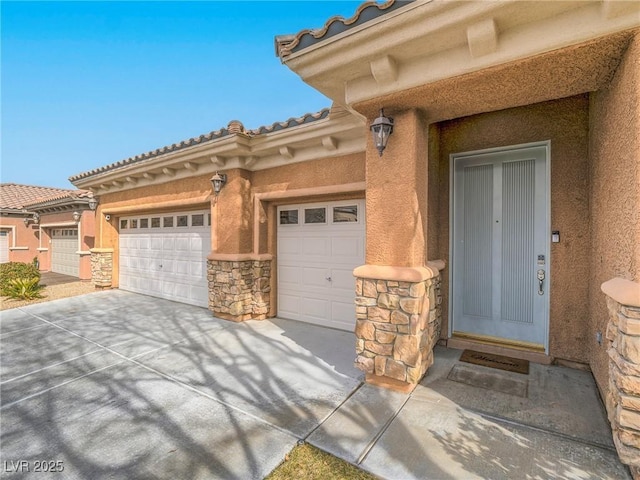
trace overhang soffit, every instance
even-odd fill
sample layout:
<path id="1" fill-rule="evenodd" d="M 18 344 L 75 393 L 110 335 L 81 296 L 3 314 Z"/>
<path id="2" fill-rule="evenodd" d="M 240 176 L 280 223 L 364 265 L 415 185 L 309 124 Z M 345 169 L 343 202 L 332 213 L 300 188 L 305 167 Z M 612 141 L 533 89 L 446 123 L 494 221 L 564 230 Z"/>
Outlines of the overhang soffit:
<path id="1" fill-rule="evenodd" d="M 421 3 L 408 12 L 401 12 L 348 36 L 333 38 L 286 58 L 286 64 L 312 86 L 337 102 L 351 106 L 358 102 L 447 78 L 515 61 L 635 28 L 640 26 L 640 2 L 633 2 L 636 6 L 613 7 L 608 0 L 604 2 L 441 2 Z"/>

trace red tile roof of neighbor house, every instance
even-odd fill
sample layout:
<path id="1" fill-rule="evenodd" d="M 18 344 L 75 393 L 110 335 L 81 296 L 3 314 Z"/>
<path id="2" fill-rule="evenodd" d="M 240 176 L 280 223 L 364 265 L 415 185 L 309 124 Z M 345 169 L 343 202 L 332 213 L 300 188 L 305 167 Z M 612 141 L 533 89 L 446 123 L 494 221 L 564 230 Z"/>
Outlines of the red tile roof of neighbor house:
<path id="1" fill-rule="evenodd" d="M 246 130 L 241 122 L 235 120 L 230 122 L 227 127 L 167 146 L 162 147 L 152 151 L 138 155 L 104 166 L 69 177 L 69 181 L 73 182 L 78 180 L 140 162 L 146 161 L 164 154 L 181 150 L 193 146 L 202 144 L 235 134 L 240 134 L 252 137 L 258 136 L 301 125 L 326 118 L 329 114 L 331 109 L 326 108 L 316 113 L 308 113 L 300 117 L 293 117 L 283 122 L 276 122 L 268 126 L 263 126 L 250 130 Z"/>
<path id="2" fill-rule="evenodd" d="M 24 210 L 26 206 L 48 201 L 66 198 L 79 198 L 92 196 L 92 193 L 86 190 L 80 190 L 64 189 L 31 185 L 25 185 L 13 183 L 2 183 L 0 186 L 0 209 L 20 211 Z"/>
<path id="3" fill-rule="evenodd" d="M 359 6 L 353 16 L 347 19 L 340 16 L 331 17 L 322 28 L 316 29 L 304 29 L 296 34 L 276 36 L 275 40 L 277 57 L 283 58 L 289 55 L 312 45 L 318 42 L 360 25 L 405 5 L 412 2 L 414 0 L 388 0 L 382 3 L 370 0 L 365 2 Z"/>

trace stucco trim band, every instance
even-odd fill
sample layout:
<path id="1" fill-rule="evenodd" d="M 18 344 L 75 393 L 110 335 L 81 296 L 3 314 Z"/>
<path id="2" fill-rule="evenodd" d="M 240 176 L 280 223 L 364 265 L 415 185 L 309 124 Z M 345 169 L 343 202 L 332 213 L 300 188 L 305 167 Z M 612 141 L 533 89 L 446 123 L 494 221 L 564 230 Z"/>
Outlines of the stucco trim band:
<path id="1" fill-rule="evenodd" d="M 600 285 L 603 293 L 610 297 L 618 303 L 622 305 L 640 308 L 640 284 L 634 282 L 623 278 L 614 278 Z"/>
<path id="2" fill-rule="evenodd" d="M 113 253 L 115 249 L 111 248 L 92 248 L 91 250 L 90 248 L 90 253 Z"/>
<path id="3" fill-rule="evenodd" d="M 442 260 L 429 261 L 425 267 L 399 267 L 389 266 L 367 265 L 360 266 L 353 270 L 353 275 L 358 278 L 364 278 L 384 280 L 408 282 L 417 283 L 429 279 L 434 278 L 439 275 L 439 271 L 445 268 L 445 262 Z"/>
<path id="4" fill-rule="evenodd" d="M 257 254 L 253 253 L 241 254 L 233 254 L 211 253 L 207 258 L 208 260 L 219 261 L 237 262 L 246 261 L 269 261 L 273 259 L 273 255 L 269 254 Z"/>
<path id="5" fill-rule="evenodd" d="M 102 214 L 120 215 L 123 214 L 147 210 L 155 210 L 169 208 L 179 208 L 190 207 L 210 203 L 213 194 L 207 194 L 201 196 L 184 199 L 162 202 L 158 202 L 132 205 L 120 207 L 108 207 L 101 210 Z"/>

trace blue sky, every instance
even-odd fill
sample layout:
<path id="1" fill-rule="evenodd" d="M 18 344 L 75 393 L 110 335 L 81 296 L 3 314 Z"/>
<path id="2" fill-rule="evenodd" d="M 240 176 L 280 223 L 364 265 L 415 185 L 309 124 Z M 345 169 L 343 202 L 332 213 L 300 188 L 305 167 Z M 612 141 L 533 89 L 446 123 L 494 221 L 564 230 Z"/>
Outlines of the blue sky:
<path id="1" fill-rule="evenodd" d="M 305 84 L 278 60 L 274 51 L 274 36 L 322 26 L 333 15 L 352 16 L 361 2 L 313 1 L 258 2 L 7 2 L 1 1 L 1 181 L 67 188 L 73 188 L 67 177 L 223 127 L 232 119 L 237 119 L 250 129 L 330 106 L 329 100 Z"/>

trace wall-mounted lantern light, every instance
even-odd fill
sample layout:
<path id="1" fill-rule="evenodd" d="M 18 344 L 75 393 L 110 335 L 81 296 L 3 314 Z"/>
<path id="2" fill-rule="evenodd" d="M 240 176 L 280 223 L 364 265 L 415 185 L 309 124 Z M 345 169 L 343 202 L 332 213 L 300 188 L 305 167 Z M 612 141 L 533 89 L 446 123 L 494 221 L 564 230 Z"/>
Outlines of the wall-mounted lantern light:
<path id="1" fill-rule="evenodd" d="M 393 118 L 384 116 L 384 112 L 381 108 L 380 115 L 370 124 L 370 129 L 373 135 L 374 143 L 381 157 L 389 138 L 393 131 L 394 122 Z"/>
<path id="2" fill-rule="evenodd" d="M 31 220 L 29 217 L 25 217 L 23 220 L 25 227 L 29 228 L 28 227 Z"/>
<path id="3" fill-rule="evenodd" d="M 214 194 L 217 198 L 221 190 L 226 183 L 227 179 L 227 175 L 225 174 L 221 174 L 217 171 L 210 180 L 212 184 Z"/>
<path id="4" fill-rule="evenodd" d="M 40 214 L 36 213 L 34 213 L 33 216 L 33 220 L 34 224 L 38 225 L 40 221 Z"/>
<path id="5" fill-rule="evenodd" d="M 94 211 L 96 210 L 98 203 L 97 199 L 96 199 L 93 197 L 92 196 L 89 200 L 88 205 L 91 210 Z"/>
<path id="6" fill-rule="evenodd" d="M 74 211 L 72 215 L 74 221 L 77 225 L 80 221 L 81 217 L 81 213 L 77 211 Z"/>

